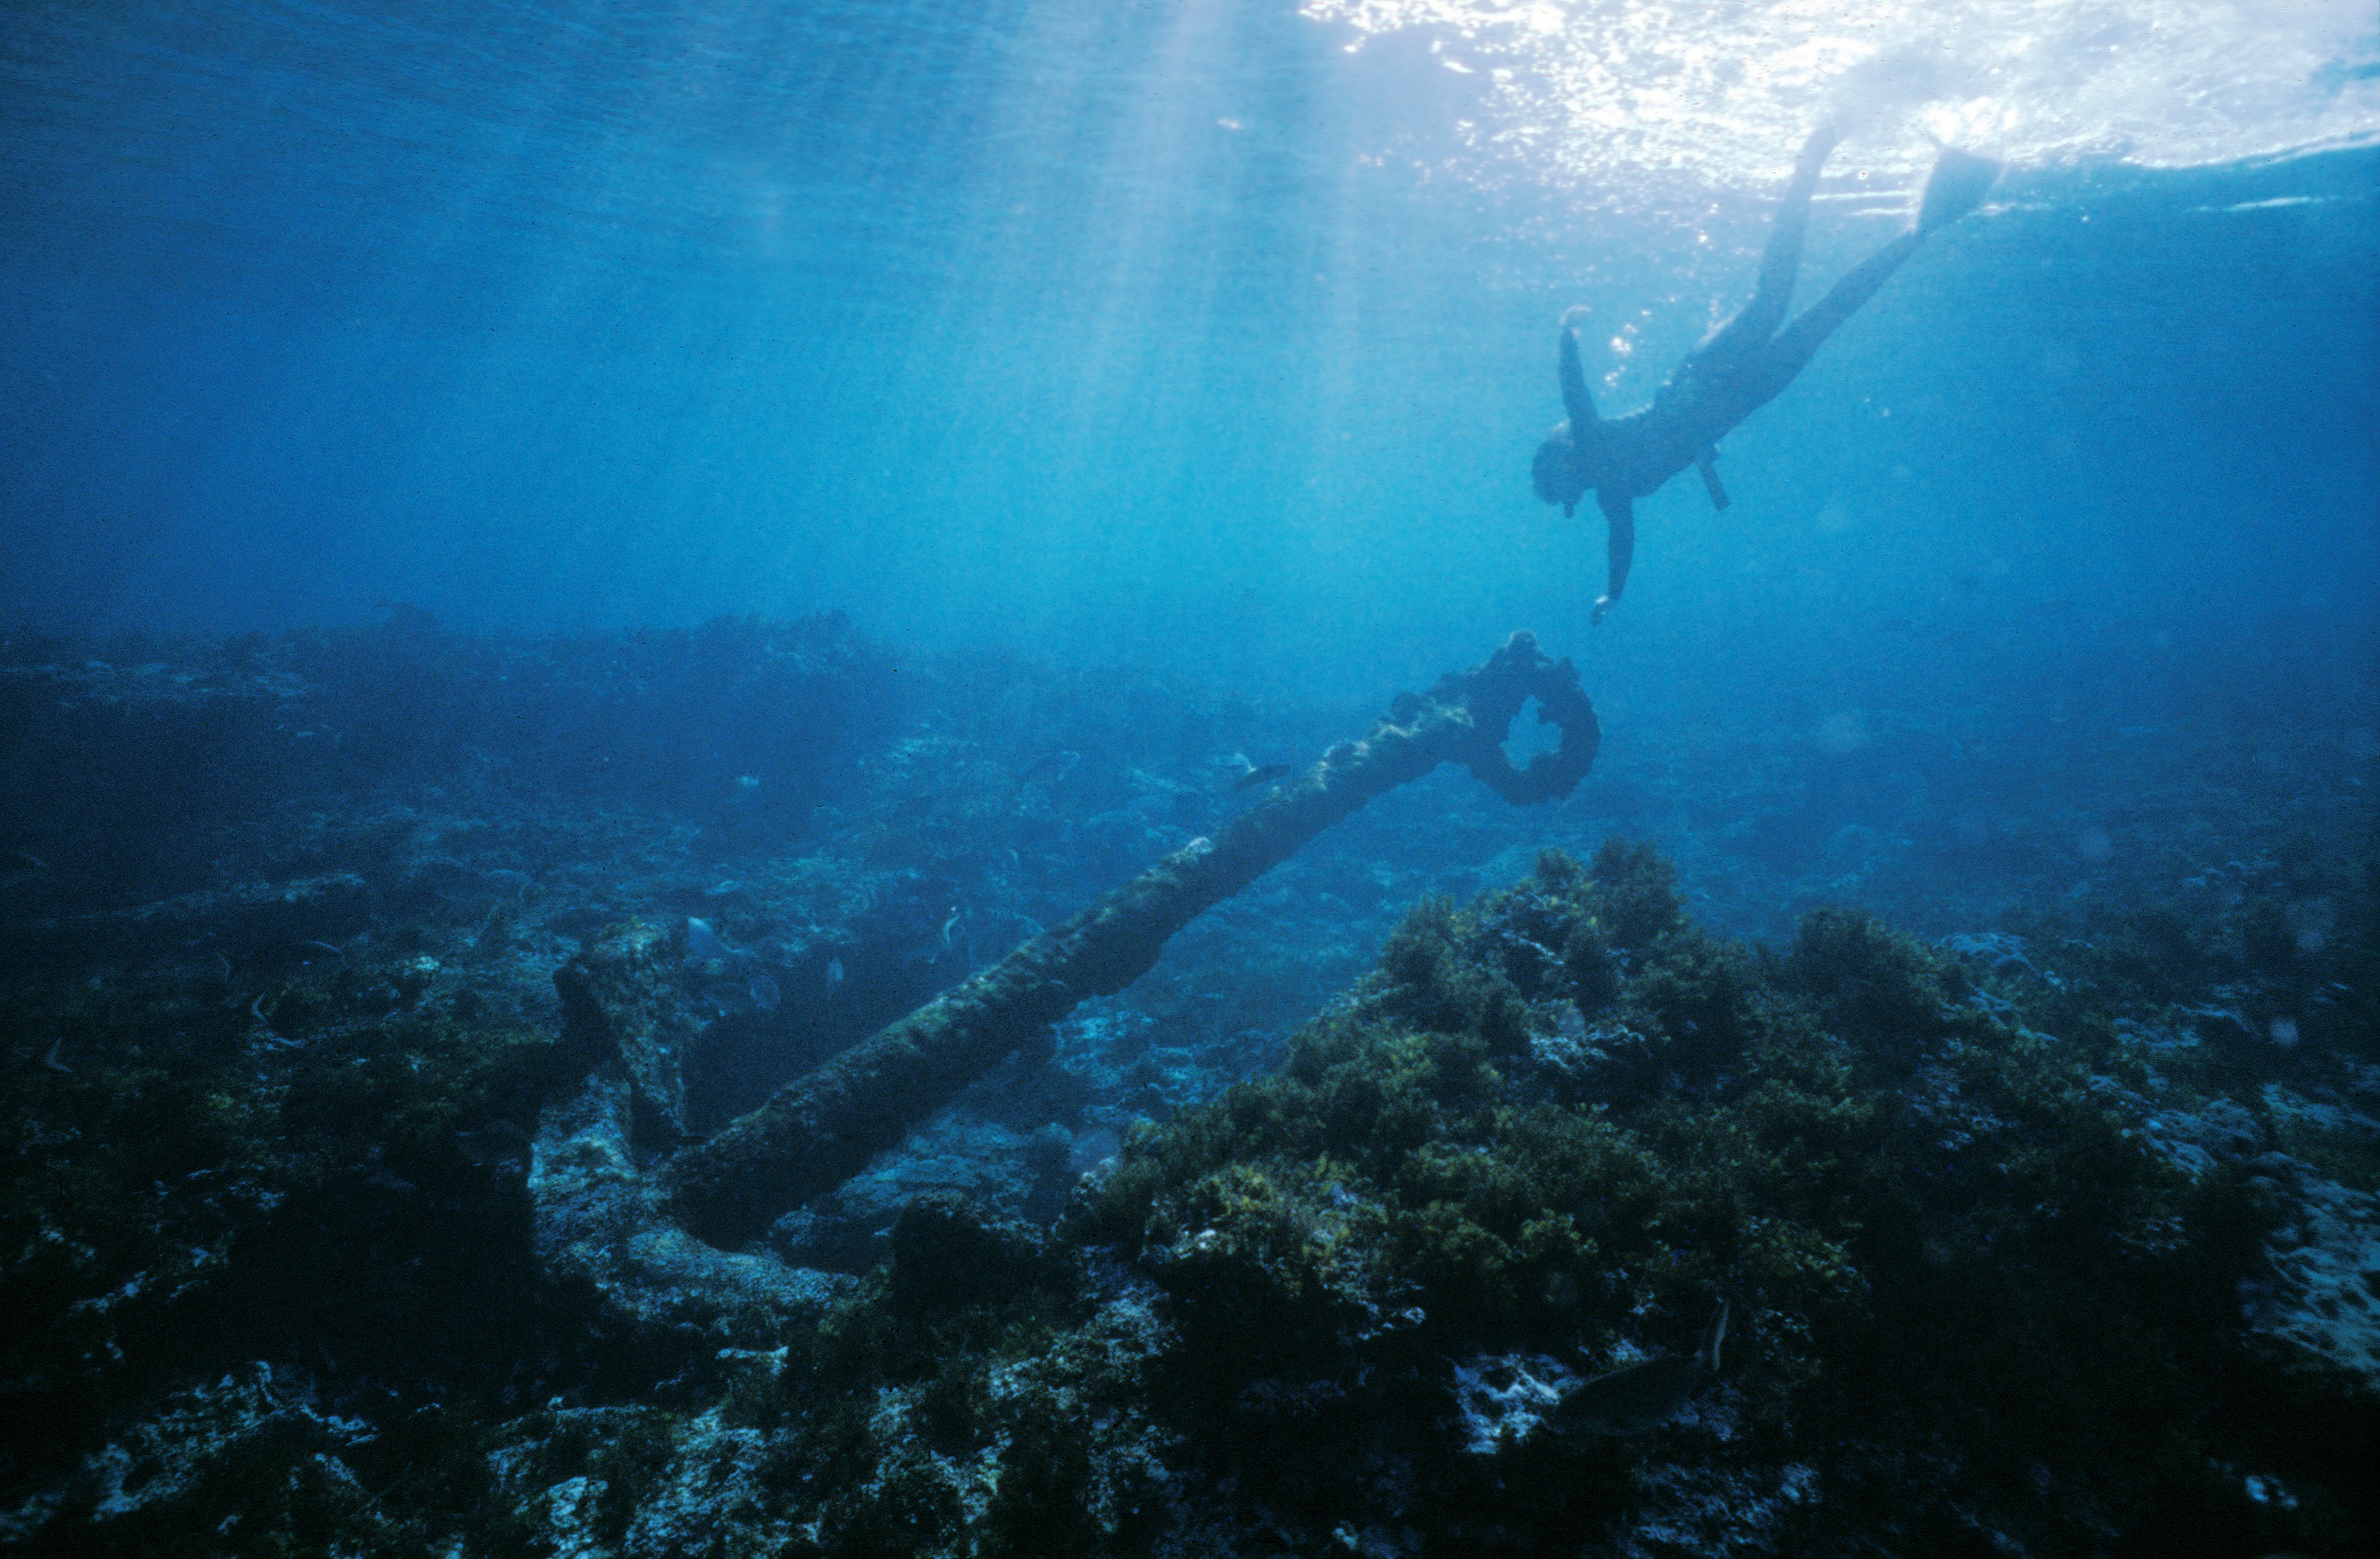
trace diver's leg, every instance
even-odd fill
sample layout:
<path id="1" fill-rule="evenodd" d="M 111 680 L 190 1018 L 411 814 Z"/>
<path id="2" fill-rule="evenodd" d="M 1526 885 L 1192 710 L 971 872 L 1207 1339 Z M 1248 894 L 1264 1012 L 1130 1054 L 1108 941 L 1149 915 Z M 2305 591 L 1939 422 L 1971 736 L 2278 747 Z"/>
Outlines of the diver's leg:
<path id="1" fill-rule="evenodd" d="M 1686 360 L 1694 367 L 1722 367 L 1730 359 L 1751 351 L 1776 333 L 1791 302 L 1804 243 L 1809 211 L 1821 171 L 1840 134 L 1831 122 L 1814 131 L 1803 149 L 1765 250 L 1755 295 L 1751 301 Z"/>
<path id="2" fill-rule="evenodd" d="M 1764 255 L 1755 297 L 1741 317 L 1755 325 L 1764 340 L 1782 321 L 1791 300 L 1802 255 L 1810 209 L 1822 168 L 1840 139 L 1840 130 L 1830 122 L 1815 130 L 1803 148 Z"/>
<path id="3" fill-rule="evenodd" d="M 1827 294 L 1783 330 L 1744 369 L 1731 413 L 1738 419 L 1771 400 L 1799 373 L 1827 337 L 1864 303 L 1917 249 L 1923 236 L 1913 229 L 1888 244 L 1838 281 Z"/>
<path id="4" fill-rule="evenodd" d="M 1828 294 L 1783 330 L 1746 365 L 1733 412 L 1737 419 L 1775 397 L 1806 364 L 1821 343 L 1879 288 L 1885 280 L 1913 253 L 1925 237 L 1978 207 L 2000 173 L 2000 164 L 1953 149 L 1943 150 L 1924 191 L 1918 225 L 1840 279 Z"/>
<path id="5" fill-rule="evenodd" d="M 1597 626 L 1622 594 L 1633 562 L 1633 500 L 1598 489 L 1598 505 L 1608 522 L 1607 563 L 1608 578 L 1607 591 L 1595 603 L 1590 622 Z"/>

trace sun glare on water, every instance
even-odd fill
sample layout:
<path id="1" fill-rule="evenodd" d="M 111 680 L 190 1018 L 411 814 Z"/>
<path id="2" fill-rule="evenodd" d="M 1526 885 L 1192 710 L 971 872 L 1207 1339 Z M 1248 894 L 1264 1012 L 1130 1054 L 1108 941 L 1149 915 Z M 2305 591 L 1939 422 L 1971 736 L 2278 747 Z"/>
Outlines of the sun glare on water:
<path id="1" fill-rule="evenodd" d="M 1688 179 L 1732 186 L 1773 181 L 1811 124 L 1832 116 L 1852 132 L 1838 167 L 1911 183 L 1939 140 L 2022 164 L 2109 158 L 2168 166 L 2226 162 L 2380 137 L 2380 35 L 2367 0 L 1770 0 L 1701 5 L 1628 0 L 1304 0 L 1305 16 L 1348 29 L 1352 50 L 1390 34 L 1421 30 L 1440 66 L 1485 80 L 1483 111 L 1465 137 L 1482 169 L 1515 163 L 1549 180 Z"/>

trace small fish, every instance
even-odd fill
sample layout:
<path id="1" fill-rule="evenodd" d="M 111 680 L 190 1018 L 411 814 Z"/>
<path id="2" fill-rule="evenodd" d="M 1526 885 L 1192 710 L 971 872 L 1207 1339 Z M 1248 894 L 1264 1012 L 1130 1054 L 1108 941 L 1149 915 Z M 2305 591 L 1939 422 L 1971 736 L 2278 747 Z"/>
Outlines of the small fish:
<path id="1" fill-rule="evenodd" d="M 1602 1436 L 1628 1436 L 1650 1431 L 1673 1416 L 1717 1369 L 1729 1310 L 1723 1299 L 1695 1353 L 1657 1358 L 1592 1379 L 1568 1394 L 1555 1409 L 1554 1421 L 1573 1431 Z"/>
<path id="2" fill-rule="evenodd" d="M 731 950 L 708 921 L 699 918 L 688 917 L 686 922 L 688 956 L 699 960 L 727 959 L 731 955 Z"/>
<path id="3" fill-rule="evenodd" d="M 845 971 L 838 956 L 831 956 L 824 977 L 826 993 L 831 998 L 844 980 Z"/>
<path id="4" fill-rule="evenodd" d="M 1263 784 L 1282 778 L 1293 773 L 1289 764 L 1272 763 L 1259 766 L 1251 765 L 1246 772 L 1235 778 L 1231 785 L 1233 791 L 1244 791 Z"/>
<path id="5" fill-rule="evenodd" d="M 70 1074 L 74 1070 L 57 1058 L 64 1041 L 62 1037 L 54 1041 L 45 1054 L 43 1058 L 44 1064 L 49 1069 Z"/>
<path id="6" fill-rule="evenodd" d="M 330 954 L 337 957 L 344 963 L 345 959 L 344 950 L 335 944 L 322 940 L 310 940 L 298 944 L 299 947 L 316 949 Z"/>
<path id="7" fill-rule="evenodd" d="M 249 1010 L 251 1016 L 260 1026 L 261 1037 L 277 1049 L 292 1050 L 304 1048 L 301 1043 L 279 1033 L 272 1025 L 272 1021 L 263 1009 L 264 996 L 261 992 L 251 1004 Z"/>
<path id="8" fill-rule="evenodd" d="M 941 931 L 941 941 L 943 947 L 947 949 L 953 945 L 953 934 L 965 918 L 965 909 L 954 907 Z"/>
<path id="9" fill-rule="evenodd" d="M 774 977 L 764 971 L 756 971 L 750 978 L 748 983 L 749 993 L 756 1008 L 763 1012 L 774 1011 L 782 1001 L 782 991 Z"/>
<path id="10" fill-rule="evenodd" d="M 1026 766 L 1019 775 L 1021 781 L 1063 778 L 1081 760 L 1081 754 L 1072 750 L 1059 750 L 1038 756 Z"/>

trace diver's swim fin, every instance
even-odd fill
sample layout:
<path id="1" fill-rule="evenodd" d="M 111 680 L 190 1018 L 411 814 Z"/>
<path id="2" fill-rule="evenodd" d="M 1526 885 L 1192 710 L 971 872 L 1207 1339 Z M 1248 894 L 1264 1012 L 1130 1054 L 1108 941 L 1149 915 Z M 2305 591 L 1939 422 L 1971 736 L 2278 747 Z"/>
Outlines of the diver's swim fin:
<path id="1" fill-rule="evenodd" d="M 1924 190 L 1917 227 L 1921 235 L 1929 233 L 1971 213 L 1979 205 L 2001 172 L 2000 163 L 1948 147 L 1941 152 Z"/>

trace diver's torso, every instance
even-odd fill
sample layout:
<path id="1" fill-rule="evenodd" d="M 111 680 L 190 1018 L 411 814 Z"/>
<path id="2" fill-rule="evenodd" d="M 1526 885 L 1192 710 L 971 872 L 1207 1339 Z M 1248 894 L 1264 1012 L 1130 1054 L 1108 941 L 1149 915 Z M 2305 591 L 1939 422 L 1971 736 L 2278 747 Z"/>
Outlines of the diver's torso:
<path id="1" fill-rule="evenodd" d="M 1650 406 L 1604 422 L 1608 457 L 1598 489 L 1633 499 L 1650 495 L 1741 423 L 1761 402 L 1744 395 L 1744 375 L 1715 376 L 1695 372 L 1692 360 L 1661 385 Z"/>

